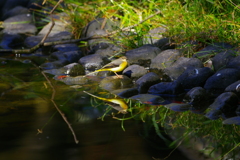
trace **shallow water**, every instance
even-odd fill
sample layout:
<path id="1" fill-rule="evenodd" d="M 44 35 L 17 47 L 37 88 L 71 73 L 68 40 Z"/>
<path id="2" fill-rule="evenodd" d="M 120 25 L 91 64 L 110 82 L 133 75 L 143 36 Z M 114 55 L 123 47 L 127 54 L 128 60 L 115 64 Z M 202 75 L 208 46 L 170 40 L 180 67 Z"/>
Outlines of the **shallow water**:
<path id="1" fill-rule="evenodd" d="M 81 91 L 85 89 L 76 90 L 60 82 L 56 82 L 50 78 L 56 90 L 55 100 L 57 105 L 65 114 L 72 126 L 80 143 L 75 144 L 72 134 L 60 115 L 56 110 L 50 99 L 52 94 L 52 91 L 42 74 L 32 64 L 23 64 L 20 62 L 6 61 L 1 63 L 1 95 L 0 99 L 1 103 L 0 116 L 0 159 L 36 160 L 49 159 L 64 159 L 73 160 L 77 159 L 88 160 L 104 160 L 108 159 L 123 160 L 134 160 L 139 159 L 144 160 L 161 159 L 169 155 L 171 150 L 166 147 L 163 142 L 155 133 L 154 128 L 149 127 L 148 124 L 134 120 L 130 120 L 124 121 L 124 132 L 121 126 L 121 121 L 112 118 L 112 116 L 105 116 L 104 121 L 97 119 L 105 113 L 106 106 L 102 105 L 95 107 L 91 105 L 89 97 Z M 167 160 L 188 160 L 177 150 L 171 154 Z M 90 85 L 84 87 L 89 90 Z M 37 134 L 39 129 L 43 132 Z"/>

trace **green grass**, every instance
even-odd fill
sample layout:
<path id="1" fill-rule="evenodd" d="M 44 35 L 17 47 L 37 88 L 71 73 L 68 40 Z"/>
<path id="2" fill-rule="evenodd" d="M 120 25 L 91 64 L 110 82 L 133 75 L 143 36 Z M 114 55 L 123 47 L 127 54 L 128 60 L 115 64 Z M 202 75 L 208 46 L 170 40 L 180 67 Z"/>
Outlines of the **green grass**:
<path id="1" fill-rule="evenodd" d="M 233 44 L 239 44 L 240 30 L 240 6 L 236 0 L 184 0 L 150 0 L 126 1 L 128 0 L 121 1 L 113 0 L 109 1 L 99 0 L 94 0 L 90 2 L 86 1 L 79 2 L 75 0 L 65 0 L 66 6 L 59 9 L 62 11 L 68 13 L 72 22 L 72 31 L 77 39 L 80 37 L 82 28 L 90 21 L 94 20 L 95 18 L 100 17 L 115 19 L 117 18 L 121 20 L 120 29 L 139 23 L 144 19 L 160 10 L 162 14 L 160 14 L 133 28 L 129 36 L 121 36 L 121 30 L 118 36 L 126 49 L 131 49 L 143 45 L 142 39 L 147 32 L 152 29 L 158 27 L 166 27 L 167 31 L 164 36 L 172 38 L 175 43 L 179 43 L 191 40 L 197 40 L 201 42 L 208 43 L 223 41 Z"/>
<path id="2" fill-rule="evenodd" d="M 143 37 L 152 29 L 159 27 L 164 27 L 168 30 L 162 36 L 171 38 L 173 43 L 179 44 L 191 40 L 196 40 L 206 45 L 215 42 L 227 42 L 234 45 L 239 46 L 240 32 L 240 6 L 238 0 L 137 0 L 131 1 L 123 0 L 119 1 L 115 0 L 108 1 L 100 0 L 85 1 L 69 0 L 65 0 L 66 6 L 58 8 L 68 14 L 72 23 L 72 32 L 76 38 L 80 38 L 82 29 L 91 21 L 99 17 L 108 18 L 113 20 L 120 19 L 119 33 L 113 36 L 114 38 L 118 37 L 118 40 L 125 50 L 128 50 L 139 47 L 144 44 Z M 150 117 L 159 137 L 163 138 L 159 126 L 165 128 L 165 131 L 179 129 L 184 129 L 184 135 L 174 142 L 175 146 L 183 140 L 187 140 L 196 137 L 204 138 L 210 146 L 214 146 L 214 148 L 206 148 L 202 151 L 213 156 L 215 152 L 220 152 L 221 156 L 216 159 L 220 159 L 226 155 L 232 157 L 239 151 L 240 139 L 240 126 L 232 125 L 223 125 L 221 120 L 217 120 L 213 121 L 208 119 L 202 115 L 194 114 L 189 111 L 181 113 L 172 111 L 162 106 L 152 106 L 139 103 L 134 103 L 129 100 L 129 113 L 123 117 L 116 115 L 114 118 L 122 121 L 122 127 L 124 130 L 124 121 L 133 118 L 144 122 Z M 161 14 L 159 14 L 133 28 L 129 31 L 129 36 L 122 36 L 122 29 L 139 23 L 143 20 L 157 12 L 161 10 Z M 108 108 L 106 113 L 101 120 L 112 111 Z M 189 53 L 185 56 L 191 57 L 193 53 Z"/>

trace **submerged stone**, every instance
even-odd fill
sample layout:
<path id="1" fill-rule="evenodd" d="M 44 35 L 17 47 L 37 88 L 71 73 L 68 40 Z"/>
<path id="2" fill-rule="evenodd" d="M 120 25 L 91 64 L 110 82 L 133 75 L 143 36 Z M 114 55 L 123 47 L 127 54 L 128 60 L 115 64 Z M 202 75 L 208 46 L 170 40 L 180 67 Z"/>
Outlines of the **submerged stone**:
<path id="1" fill-rule="evenodd" d="M 133 86 L 133 84 L 131 80 L 131 79 L 126 76 L 123 75 L 122 78 L 119 78 L 116 76 L 107 77 L 101 80 L 99 84 L 100 87 L 106 90 L 111 91 L 119 89 L 128 88 Z"/>
<path id="2" fill-rule="evenodd" d="M 238 98 L 236 94 L 232 92 L 225 92 L 218 96 L 213 103 L 209 106 L 210 110 L 206 115 L 207 118 L 212 119 L 217 119 L 222 116 L 224 118 L 232 117 L 236 115 L 235 111 L 236 111 L 238 103 Z"/>
<path id="3" fill-rule="evenodd" d="M 181 104 L 177 103 L 170 103 L 172 104 L 165 105 L 165 107 L 177 112 L 181 112 L 188 111 L 190 109 L 191 105 L 189 104 L 183 104 L 179 103 Z"/>

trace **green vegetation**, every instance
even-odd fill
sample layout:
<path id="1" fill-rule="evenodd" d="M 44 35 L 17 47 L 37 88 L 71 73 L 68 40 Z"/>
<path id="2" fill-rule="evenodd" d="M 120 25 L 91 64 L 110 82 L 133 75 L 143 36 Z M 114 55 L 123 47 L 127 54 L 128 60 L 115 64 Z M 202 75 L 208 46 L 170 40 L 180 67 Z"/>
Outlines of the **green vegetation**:
<path id="1" fill-rule="evenodd" d="M 124 121 L 131 119 L 140 120 L 155 128 L 157 135 L 164 140 L 166 144 L 170 147 L 174 148 L 183 143 L 191 148 L 195 148 L 197 142 L 200 138 L 200 144 L 205 144 L 201 152 L 217 160 L 228 157 L 234 158 L 239 152 L 240 144 L 240 126 L 236 125 L 222 125 L 222 119 L 215 120 L 211 120 L 207 119 L 204 115 L 200 114 L 195 114 L 190 111 L 180 112 L 176 112 L 169 109 L 161 105 L 158 106 L 154 106 L 133 101 L 128 99 L 127 101 L 129 105 L 128 114 L 124 115 L 118 115 L 112 114 L 114 119 L 122 121 L 122 127 L 124 131 Z M 164 133 L 173 135 L 179 138 L 174 141 L 175 142 L 170 143 L 163 135 Z M 105 116 L 110 115 L 111 111 L 110 106 L 106 111 L 106 113 L 100 118 L 103 120 Z M 100 106 L 104 104 L 101 101 L 96 103 Z M 189 143 L 190 140 L 196 140 L 196 144 L 194 143 Z"/>
<path id="2" fill-rule="evenodd" d="M 238 46 L 240 37 L 240 6 L 238 0 L 137 0 L 132 1 L 122 0 L 113 0 L 109 1 L 99 0 L 87 1 L 65 0 L 65 6 L 58 8 L 70 16 L 72 31 L 76 38 L 80 38 L 82 30 L 87 23 L 99 17 L 108 18 L 114 21 L 120 20 L 119 33 L 116 37 L 119 37 L 119 40 L 126 50 L 138 47 L 144 44 L 143 38 L 150 30 L 158 27 L 162 27 L 167 29 L 163 36 L 166 37 L 171 37 L 173 43 L 179 44 L 191 40 L 197 40 L 205 44 L 216 42 L 226 42 Z M 160 133 L 164 132 L 159 129 L 157 124 L 164 128 L 166 132 L 169 130 L 175 130 L 184 129 L 183 137 L 173 143 L 179 143 L 183 140 L 189 139 L 196 136 L 204 138 L 207 142 L 208 146 L 213 146 L 213 148 L 206 148 L 203 152 L 213 155 L 215 151 L 222 154 L 216 159 L 221 159 L 225 156 L 233 157 L 239 151 L 240 139 L 240 126 L 232 125 L 223 125 L 221 120 L 217 120 L 213 121 L 208 119 L 202 115 L 194 114 L 190 111 L 184 112 L 174 112 L 162 106 L 152 106 L 139 103 L 134 103 L 130 102 L 128 113 L 122 117 L 118 116 L 113 118 L 123 121 L 133 118 L 144 121 L 150 117 L 159 137 L 164 138 Z M 129 36 L 121 36 L 121 29 L 130 26 L 137 24 L 148 17 L 156 13 L 157 11 L 161 11 L 161 13 L 134 27 Z M 110 106 L 102 118 L 110 113 Z"/>
<path id="3" fill-rule="evenodd" d="M 240 30 L 240 6 L 237 0 L 169 0 L 142 0 L 128 1 L 126 0 L 122 1 L 116 0 L 106 1 L 102 0 L 84 1 L 79 2 L 75 0 L 65 0 L 65 5 L 59 9 L 66 13 L 68 13 L 72 22 L 72 31 L 77 39 L 80 37 L 82 28 L 89 22 L 99 17 L 109 18 L 113 20 L 120 19 L 121 21 L 120 29 L 136 24 L 158 11 L 161 11 L 161 13 L 141 24 L 133 28 L 135 30 L 129 34 L 132 36 L 127 36 L 121 37 L 119 33 L 118 37 L 122 38 L 122 41 L 127 49 L 135 48 L 142 45 L 143 36 L 150 30 L 159 27 L 163 27 L 168 30 L 164 34 L 165 37 L 171 37 L 174 41 L 174 43 L 179 43 L 190 40 L 198 40 L 205 43 L 220 42 L 224 41 L 233 44 L 239 44 Z"/>

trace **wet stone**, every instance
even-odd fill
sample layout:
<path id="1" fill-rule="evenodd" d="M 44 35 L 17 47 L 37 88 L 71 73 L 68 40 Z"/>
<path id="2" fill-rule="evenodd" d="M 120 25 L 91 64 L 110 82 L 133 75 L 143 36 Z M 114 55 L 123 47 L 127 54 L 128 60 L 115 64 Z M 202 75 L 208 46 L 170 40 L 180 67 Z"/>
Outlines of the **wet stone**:
<path id="1" fill-rule="evenodd" d="M 143 46 L 126 52 L 126 56 L 128 60 L 129 64 L 138 64 L 142 66 L 147 66 L 147 64 L 146 64 L 147 62 L 149 67 L 151 60 L 155 59 L 155 57 L 162 51 L 159 48 L 151 45 L 145 45 Z"/>
<path id="2" fill-rule="evenodd" d="M 223 121 L 223 124 L 230 124 L 228 125 L 233 124 L 240 125 L 240 116 L 235 116 L 237 117 L 232 117 L 227 119 Z"/>
<path id="3" fill-rule="evenodd" d="M 210 111 L 206 113 L 206 117 L 214 120 L 219 118 L 222 117 L 225 119 L 226 118 L 232 117 L 236 115 L 235 111 L 236 111 L 238 103 L 238 98 L 236 94 L 232 92 L 225 92 L 218 96 L 213 103 L 209 106 L 210 110 Z"/>
<path id="4" fill-rule="evenodd" d="M 221 69 L 226 68 L 226 66 L 228 63 L 229 62 L 235 57 L 235 52 L 232 50 L 226 50 L 228 51 L 224 51 L 219 53 L 212 58 L 212 62 L 214 70 L 217 71 Z"/>
<path id="5" fill-rule="evenodd" d="M 99 86 L 104 89 L 108 91 L 111 91 L 119 89 L 128 88 L 133 86 L 133 84 L 131 80 L 131 79 L 126 76 L 123 75 L 122 78 L 118 78 L 117 76 L 113 76 L 107 77 L 101 80 Z"/>
<path id="6" fill-rule="evenodd" d="M 184 99 L 184 103 L 185 102 L 189 103 L 193 105 L 202 101 L 208 96 L 205 90 L 206 89 L 204 89 L 201 87 L 195 87 L 193 88 L 189 91 L 188 91 L 184 97 L 183 101 Z"/>
<path id="7" fill-rule="evenodd" d="M 148 93 L 153 94 L 161 95 L 170 96 L 174 96 L 178 95 L 182 93 L 184 93 L 184 89 L 181 84 L 176 81 L 172 82 L 161 82 L 150 87 L 148 91 Z"/>
<path id="8" fill-rule="evenodd" d="M 44 70 L 55 69 L 57 69 L 62 67 L 65 65 L 60 61 L 53 61 L 55 62 L 50 62 L 44 63 L 40 65 L 40 68 Z"/>
<path id="9" fill-rule="evenodd" d="M 191 105 L 189 104 L 184 104 L 174 103 L 170 103 L 172 104 L 165 105 L 165 107 L 177 112 L 181 112 L 188 111 L 190 109 Z"/>
<path id="10" fill-rule="evenodd" d="M 240 70 L 235 69 L 231 68 L 228 68 L 221 70 L 215 73 L 215 74 L 208 78 L 204 86 L 205 89 L 211 92 L 216 93 L 220 93 L 224 91 L 226 87 L 240 79 Z"/>
<path id="11" fill-rule="evenodd" d="M 138 92 L 137 88 L 129 88 L 125 89 L 121 89 L 112 91 L 111 93 L 115 94 L 122 98 L 128 98 L 138 94 Z"/>
<path id="12" fill-rule="evenodd" d="M 181 52 L 180 54 L 179 50 L 173 49 L 170 49 L 163 51 L 158 54 L 154 59 L 152 59 L 150 67 L 152 69 L 156 68 L 157 69 L 164 69 L 168 67 L 171 67 L 176 60 L 181 56 Z"/>
<path id="13" fill-rule="evenodd" d="M 103 57 L 101 55 L 97 54 L 93 54 L 85 56 L 81 58 L 80 58 L 78 62 L 83 65 L 85 69 L 91 71 L 95 71 L 96 69 L 100 69 L 105 63 L 106 65 L 106 61 L 104 61 Z"/>
<path id="14" fill-rule="evenodd" d="M 199 60 L 195 58 L 189 58 L 181 57 L 176 60 L 178 61 L 176 61 L 172 64 L 173 65 L 164 69 L 165 73 L 170 77 L 171 77 L 172 80 L 176 80 L 185 70 L 189 69 L 202 68 L 203 66 L 202 62 Z"/>
<path id="15" fill-rule="evenodd" d="M 138 88 L 138 92 L 141 93 L 147 93 L 148 90 L 150 86 L 154 85 L 160 82 L 160 79 L 158 75 L 152 72 L 150 72 L 146 74 L 140 78 L 136 81 L 136 87 Z"/>
<path id="16" fill-rule="evenodd" d="M 130 99 L 138 100 L 139 101 L 146 104 L 157 105 L 163 104 L 165 103 L 165 99 L 164 99 L 161 97 L 156 95 L 146 94 L 140 94 L 130 97 Z"/>
<path id="17" fill-rule="evenodd" d="M 130 65 L 132 66 L 128 66 L 123 72 L 123 74 L 131 78 L 134 78 L 135 79 L 140 77 L 146 74 L 147 72 L 147 71 L 144 67 L 137 65 Z"/>
<path id="18" fill-rule="evenodd" d="M 63 82 L 67 85 L 81 85 L 89 83 L 89 79 L 86 77 L 82 76 L 72 77 L 68 77 L 60 79 L 57 77 L 59 76 L 55 77 L 55 79 Z"/>
<path id="19" fill-rule="evenodd" d="M 183 88 L 186 89 L 191 89 L 195 87 L 203 87 L 207 79 L 215 73 L 210 69 L 211 68 L 205 67 L 203 68 L 198 68 L 185 70 L 185 72 L 181 75 L 178 77 L 177 81 L 182 84 Z"/>
<path id="20" fill-rule="evenodd" d="M 240 69 L 240 56 L 238 56 L 236 57 L 232 59 L 230 59 L 232 60 L 228 62 L 226 66 L 228 68 L 233 68 Z"/>
<path id="21" fill-rule="evenodd" d="M 206 61 L 219 52 L 220 52 L 225 49 L 229 49 L 233 47 L 230 44 L 222 42 L 219 43 L 214 43 L 210 45 L 209 45 L 193 55 L 193 58 L 197 58 L 201 60 L 203 62 L 205 62 Z"/>
<path id="22" fill-rule="evenodd" d="M 240 80 L 237 81 L 231 84 L 227 87 L 226 86 L 225 92 L 234 92 L 240 99 Z"/>

